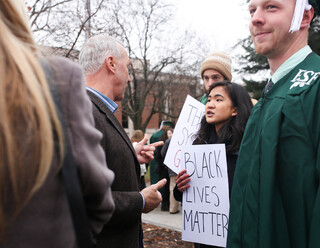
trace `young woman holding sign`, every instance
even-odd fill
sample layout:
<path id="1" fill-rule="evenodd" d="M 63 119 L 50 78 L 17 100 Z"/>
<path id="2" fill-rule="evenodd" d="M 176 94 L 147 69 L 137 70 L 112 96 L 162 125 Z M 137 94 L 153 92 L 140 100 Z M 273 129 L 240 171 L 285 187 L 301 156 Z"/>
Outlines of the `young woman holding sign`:
<path id="1" fill-rule="evenodd" d="M 246 90 L 240 85 L 226 81 L 222 81 L 214 84 L 211 87 L 208 94 L 208 101 L 205 107 L 205 115 L 202 120 L 200 128 L 193 143 L 194 145 L 199 144 L 219 144 L 224 143 L 226 146 L 227 166 L 228 170 L 229 196 L 231 195 L 232 183 L 239 149 L 247 121 L 250 115 L 252 107 L 252 102 Z M 182 170 L 177 176 L 176 181 L 176 186 L 174 190 L 175 197 L 178 201 L 182 201 L 182 192 L 190 186 L 188 183 L 190 181 L 189 174 L 187 174 L 186 170 Z M 215 247 L 203 244 L 195 244 L 195 248 Z"/>

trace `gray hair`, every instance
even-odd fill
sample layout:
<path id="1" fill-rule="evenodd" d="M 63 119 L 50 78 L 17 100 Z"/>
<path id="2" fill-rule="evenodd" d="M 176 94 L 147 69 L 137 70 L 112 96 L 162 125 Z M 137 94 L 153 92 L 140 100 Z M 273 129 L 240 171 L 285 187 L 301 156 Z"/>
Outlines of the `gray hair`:
<path id="1" fill-rule="evenodd" d="M 111 55 L 117 58 L 121 58 L 123 55 L 123 50 L 120 48 L 124 46 L 116 39 L 105 34 L 100 34 L 102 35 L 97 35 L 87 40 L 80 52 L 79 57 L 79 62 L 83 69 L 85 74 L 93 74 L 97 72 L 102 67 L 105 60 L 107 56 Z"/>

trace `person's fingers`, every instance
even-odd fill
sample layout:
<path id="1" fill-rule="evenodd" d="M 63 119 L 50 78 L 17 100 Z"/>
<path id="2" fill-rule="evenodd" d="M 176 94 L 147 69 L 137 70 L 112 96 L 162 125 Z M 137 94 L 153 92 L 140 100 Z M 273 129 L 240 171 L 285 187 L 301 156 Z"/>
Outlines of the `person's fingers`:
<path id="1" fill-rule="evenodd" d="M 154 147 L 162 146 L 164 143 L 163 141 L 157 141 L 159 142 L 155 142 L 151 144 L 150 145 Z"/>
<path id="2" fill-rule="evenodd" d="M 143 151 L 150 152 L 148 151 L 153 152 L 155 151 L 155 147 L 151 145 L 144 145 L 143 147 Z"/>
<path id="3" fill-rule="evenodd" d="M 177 183 L 176 183 L 178 187 L 180 186 L 181 187 L 188 183 L 190 180 L 190 178 L 185 178 L 185 179 L 180 181 Z"/>
<path id="4" fill-rule="evenodd" d="M 183 192 L 186 188 L 190 187 L 190 185 L 188 184 L 190 180 L 190 176 L 189 178 L 188 174 L 184 174 L 181 178 L 180 176 L 180 180 L 176 182 L 177 187 L 179 191 Z"/>
<path id="5" fill-rule="evenodd" d="M 159 181 L 155 184 L 154 185 L 156 189 L 157 190 L 163 187 L 164 187 L 167 182 L 167 181 L 165 178 Z"/>
<path id="6" fill-rule="evenodd" d="M 141 152 L 141 156 L 142 155 L 147 158 L 149 159 L 153 159 L 154 158 L 153 154 L 155 153 L 151 152 Z"/>
<path id="7" fill-rule="evenodd" d="M 181 187 L 178 187 L 178 189 L 180 192 L 184 192 L 186 189 L 190 187 L 190 185 L 188 184 Z"/>
<path id="8" fill-rule="evenodd" d="M 186 169 L 184 169 L 178 173 L 177 177 L 180 177 L 187 172 Z"/>
<path id="9" fill-rule="evenodd" d="M 176 177 L 176 182 L 179 181 L 180 181 L 181 176 L 186 173 L 186 170 L 181 170 L 183 171 L 180 171 Z"/>
<path id="10" fill-rule="evenodd" d="M 158 190 L 157 192 L 158 196 L 160 199 L 161 202 L 162 200 L 162 196 L 160 192 Z"/>
<path id="11" fill-rule="evenodd" d="M 147 134 L 145 134 L 143 139 L 138 143 L 141 144 L 143 145 L 147 143 L 149 139 Z"/>
<path id="12" fill-rule="evenodd" d="M 179 174 L 176 179 L 176 182 L 177 184 L 185 180 L 186 179 L 188 179 L 189 182 L 190 178 L 189 180 L 190 177 L 189 174 L 183 174 L 181 175 Z"/>

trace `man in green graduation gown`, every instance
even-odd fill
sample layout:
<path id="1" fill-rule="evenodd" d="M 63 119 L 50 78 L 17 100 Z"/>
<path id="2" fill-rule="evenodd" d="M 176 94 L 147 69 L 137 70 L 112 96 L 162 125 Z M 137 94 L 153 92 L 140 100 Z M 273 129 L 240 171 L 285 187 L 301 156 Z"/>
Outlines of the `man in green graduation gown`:
<path id="1" fill-rule="evenodd" d="M 314 53 L 307 44 L 309 25 L 314 15 L 319 14 L 320 0 L 251 0 L 249 4 L 249 11 L 251 16 L 250 29 L 256 52 L 267 57 L 272 74 L 271 81 L 266 87 L 261 99 L 254 107 L 246 128 L 240 151 L 233 184 L 230 212 L 229 229 L 227 247 L 232 248 L 306 248 L 320 248 L 320 191 L 319 187 L 320 173 L 320 57 Z"/>
<path id="2" fill-rule="evenodd" d="M 160 129 L 155 133 L 151 136 L 150 140 L 150 144 L 157 142 L 161 139 L 160 138 L 164 132 L 167 126 L 168 127 L 174 128 L 174 126 L 173 122 L 169 121 L 162 121 L 160 125 Z M 149 165 L 150 179 L 151 184 L 154 184 L 158 182 L 159 181 L 159 177 L 155 170 L 157 165 L 157 162 L 154 158 L 150 163 Z M 160 193 L 162 189 L 160 189 Z"/>

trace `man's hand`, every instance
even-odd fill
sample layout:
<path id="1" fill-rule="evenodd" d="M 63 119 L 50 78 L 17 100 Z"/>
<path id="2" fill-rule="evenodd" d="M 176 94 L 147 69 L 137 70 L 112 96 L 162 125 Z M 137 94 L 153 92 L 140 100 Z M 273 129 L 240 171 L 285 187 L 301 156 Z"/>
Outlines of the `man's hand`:
<path id="1" fill-rule="evenodd" d="M 153 155 L 156 148 L 156 147 L 161 146 L 165 143 L 162 141 L 156 142 L 149 145 L 144 145 L 148 142 L 148 138 L 149 139 L 147 134 L 146 133 L 144 137 L 134 148 L 136 152 L 137 157 L 140 164 L 147 163 L 149 163 L 154 157 Z"/>
<path id="2" fill-rule="evenodd" d="M 162 198 L 161 193 L 157 190 L 159 189 L 163 187 L 164 187 L 167 182 L 167 180 L 165 179 L 163 179 L 158 182 L 142 190 L 141 192 L 143 195 L 145 199 L 145 206 L 143 210 L 143 213 L 148 213 L 153 210 L 159 205 L 162 200 Z"/>
<path id="3" fill-rule="evenodd" d="M 190 181 L 190 177 L 188 173 L 187 175 L 185 168 L 184 170 L 180 171 L 176 178 L 176 184 L 179 191 L 182 192 L 189 187 L 191 186 L 187 183 Z"/>

